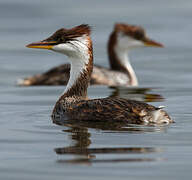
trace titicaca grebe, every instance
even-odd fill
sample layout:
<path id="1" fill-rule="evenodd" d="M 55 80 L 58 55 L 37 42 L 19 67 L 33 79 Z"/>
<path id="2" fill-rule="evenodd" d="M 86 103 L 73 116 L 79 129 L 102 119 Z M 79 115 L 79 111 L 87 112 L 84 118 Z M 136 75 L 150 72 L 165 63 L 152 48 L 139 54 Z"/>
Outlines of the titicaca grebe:
<path id="1" fill-rule="evenodd" d="M 52 113 L 53 123 L 55 119 L 67 120 L 88 121 L 96 122 L 99 121 L 108 121 L 106 122 L 115 121 L 124 122 L 136 124 L 156 124 L 169 123 L 173 122 L 169 116 L 161 107 L 157 108 L 151 105 L 142 102 L 120 98 L 116 98 L 88 99 L 87 95 L 87 91 L 88 85 L 90 80 L 93 67 L 93 61 L 92 42 L 90 36 L 90 27 L 87 25 L 82 25 L 69 29 L 60 29 L 51 36 L 45 40 L 27 45 L 27 47 L 32 48 L 48 49 L 57 52 L 64 54 L 71 60 L 70 78 L 65 90 L 62 95 L 56 103 Z"/>

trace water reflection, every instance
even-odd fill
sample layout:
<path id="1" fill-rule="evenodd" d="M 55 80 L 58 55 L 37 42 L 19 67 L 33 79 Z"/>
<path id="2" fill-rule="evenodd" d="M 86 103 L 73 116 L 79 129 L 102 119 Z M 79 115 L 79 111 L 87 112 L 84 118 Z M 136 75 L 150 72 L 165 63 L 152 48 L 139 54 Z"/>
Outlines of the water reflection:
<path id="1" fill-rule="evenodd" d="M 62 130 L 65 132 L 69 133 L 69 136 L 73 142 L 71 146 L 55 148 L 54 151 L 59 155 L 74 155 L 74 159 L 63 159 L 69 156 L 59 156 L 59 160 L 56 161 L 59 163 L 64 163 L 81 164 L 85 164 L 90 165 L 93 163 L 107 163 L 132 162 L 155 161 L 160 160 L 164 160 L 161 158 L 155 158 L 141 157 L 137 158 L 133 157 L 124 157 L 133 154 L 142 154 L 153 153 L 162 152 L 163 150 L 164 149 L 153 147 L 116 147 L 88 148 L 91 144 L 91 134 L 86 127 L 82 127 L 72 126 L 72 124 L 68 124 L 65 126 L 69 126 L 71 127 L 67 130 Z M 111 155 L 115 154 L 116 157 L 106 158 L 100 158 L 99 155 L 107 155 L 105 154 Z M 121 154 L 125 154 L 122 158 L 116 156 Z"/>
<path id="2" fill-rule="evenodd" d="M 78 158 L 80 159 L 64 160 L 59 160 L 56 162 L 60 163 L 64 163 L 77 164 L 81 164 L 92 165 L 94 163 L 115 163 L 130 162 L 139 162 L 154 161 L 161 161 L 164 159 L 158 158 L 160 159 L 156 158 L 127 158 L 119 159 L 121 158 L 117 159 L 119 158 L 115 159 L 99 159 L 101 160 L 94 159 L 90 159 Z"/>
<path id="3" fill-rule="evenodd" d="M 157 125 L 159 126 L 151 125 L 152 126 L 148 125 L 149 126 L 142 125 L 128 124 L 125 122 L 99 122 L 85 121 L 67 120 L 65 118 L 65 120 L 58 118 L 54 118 L 53 121 L 55 124 L 68 127 L 84 128 L 91 128 L 99 130 L 104 130 L 102 131 L 106 133 L 109 132 L 113 132 L 124 133 L 122 132 L 129 133 L 139 133 L 158 132 L 166 132 L 168 127 L 167 125 Z"/>
<path id="4" fill-rule="evenodd" d="M 146 102 L 160 102 L 164 100 L 164 99 L 161 95 L 152 93 L 151 94 L 152 88 L 146 88 L 130 87 L 109 87 L 113 90 L 111 95 L 109 96 L 111 97 L 115 97 L 117 96 L 122 98 L 136 100 Z"/>

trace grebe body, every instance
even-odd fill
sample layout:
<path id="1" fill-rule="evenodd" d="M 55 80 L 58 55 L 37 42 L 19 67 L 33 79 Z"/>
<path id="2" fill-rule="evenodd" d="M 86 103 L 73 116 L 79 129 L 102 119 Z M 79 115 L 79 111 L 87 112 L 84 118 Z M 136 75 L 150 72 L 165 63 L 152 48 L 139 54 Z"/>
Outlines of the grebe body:
<path id="1" fill-rule="evenodd" d="M 33 43 L 26 46 L 30 48 L 35 48 L 48 49 L 64 54 L 69 57 L 71 62 L 70 77 L 67 85 L 65 90 L 62 95 L 56 103 L 52 113 L 53 123 L 55 119 L 66 120 L 89 121 L 95 122 L 102 121 L 124 122 L 138 124 L 156 124 L 169 123 L 173 122 L 167 113 L 161 107 L 157 108 L 151 105 L 142 102 L 124 99 L 122 98 L 109 98 L 111 97 L 100 99 L 88 99 L 87 94 L 87 88 L 90 80 L 93 67 L 93 59 L 92 42 L 90 36 L 90 29 L 88 25 L 82 25 L 69 29 L 61 29 L 57 31 L 52 36 L 47 39 L 40 42 Z"/>

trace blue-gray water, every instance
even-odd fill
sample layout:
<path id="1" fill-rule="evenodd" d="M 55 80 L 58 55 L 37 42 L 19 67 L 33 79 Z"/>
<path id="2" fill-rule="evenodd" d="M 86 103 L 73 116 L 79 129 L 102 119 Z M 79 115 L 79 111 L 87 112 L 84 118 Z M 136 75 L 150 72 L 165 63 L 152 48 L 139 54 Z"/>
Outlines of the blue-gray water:
<path id="1" fill-rule="evenodd" d="M 192 84 L 191 37 L 192 25 L 191 21 L 192 15 L 192 0 L 166 0 L 156 1 L 152 0 L 134 1 L 113 0 L 109 1 L 96 1 L 80 0 L 76 1 L 42 0 L 29 1 L 25 0 L 0 0 L 0 35 L 1 39 L 0 46 L 0 173 L 0 179 L 6 180 L 15 179 L 21 180 L 48 179 L 70 179 L 74 180 L 99 179 L 147 179 L 190 179 L 192 168 L 192 115 L 191 111 L 192 101 Z M 147 93 L 163 95 L 165 102 L 152 102 L 153 105 L 165 105 L 167 110 L 176 122 L 168 127 L 153 127 L 133 126 L 120 130 L 108 129 L 86 125 L 79 127 L 73 125 L 59 126 L 52 124 L 50 116 L 55 101 L 64 89 L 64 87 L 20 87 L 14 86 L 17 79 L 41 72 L 59 64 L 66 62 L 67 58 L 59 54 L 47 51 L 29 49 L 25 48 L 25 44 L 46 38 L 57 29 L 64 27 L 70 27 L 84 23 L 90 24 L 93 29 L 94 55 L 96 64 L 107 66 L 106 44 L 108 36 L 112 29 L 114 22 L 122 22 L 141 25 L 145 27 L 150 37 L 163 43 L 166 48 L 148 48 L 135 50 L 130 54 L 133 65 L 137 73 L 141 87 L 155 88 Z M 89 94 L 91 98 L 108 96 L 114 93 L 114 89 L 102 86 L 89 87 Z"/>

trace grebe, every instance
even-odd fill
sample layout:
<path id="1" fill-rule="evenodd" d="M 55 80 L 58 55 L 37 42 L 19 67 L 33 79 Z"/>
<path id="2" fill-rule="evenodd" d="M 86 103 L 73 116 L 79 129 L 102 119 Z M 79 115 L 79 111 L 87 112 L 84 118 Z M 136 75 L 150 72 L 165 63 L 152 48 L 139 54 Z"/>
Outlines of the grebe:
<path id="1" fill-rule="evenodd" d="M 128 52 L 132 49 L 139 47 L 151 46 L 156 47 L 163 47 L 163 45 L 152 40 L 147 37 L 143 28 L 139 26 L 135 26 L 126 24 L 115 24 L 114 29 L 109 38 L 108 45 L 108 57 L 110 65 L 110 69 L 106 68 L 96 65 L 94 65 L 92 74 L 90 84 L 96 84 L 112 86 L 138 86 L 138 81 L 136 75 L 130 63 L 128 56 Z M 38 85 L 66 85 L 69 79 L 70 64 L 62 64 L 64 65 L 57 66 L 42 74 L 39 74 L 34 76 L 19 80 L 17 84 L 27 86 Z M 56 32 L 55 36 L 59 35 Z"/>
<path id="2" fill-rule="evenodd" d="M 93 67 L 93 59 L 92 42 L 90 36 L 90 26 L 82 24 L 84 25 L 77 26 L 71 29 L 61 29 L 57 30 L 54 34 L 45 40 L 27 45 L 27 47 L 32 48 L 48 49 L 57 52 L 61 53 L 67 56 L 71 61 L 70 78 L 65 90 L 62 95 L 56 103 L 52 113 L 53 123 L 56 118 L 58 123 L 58 119 L 62 121 L 66 120 L 89 121 L 97 122 L 98 121 L 104 121 L 108 122 L 113 121 L 120 122 L 124 122 L 136 124 L 149 124 L 151 123 L 156 124 L 169 123 L 173 122 L 169 116 L 161 107 L 157 108 L 151 105 L 142 102 L 120 98 L 116 98 L 88 99 L 87 95 L 87 91 L 88 85 L 90 80 Z"/>

